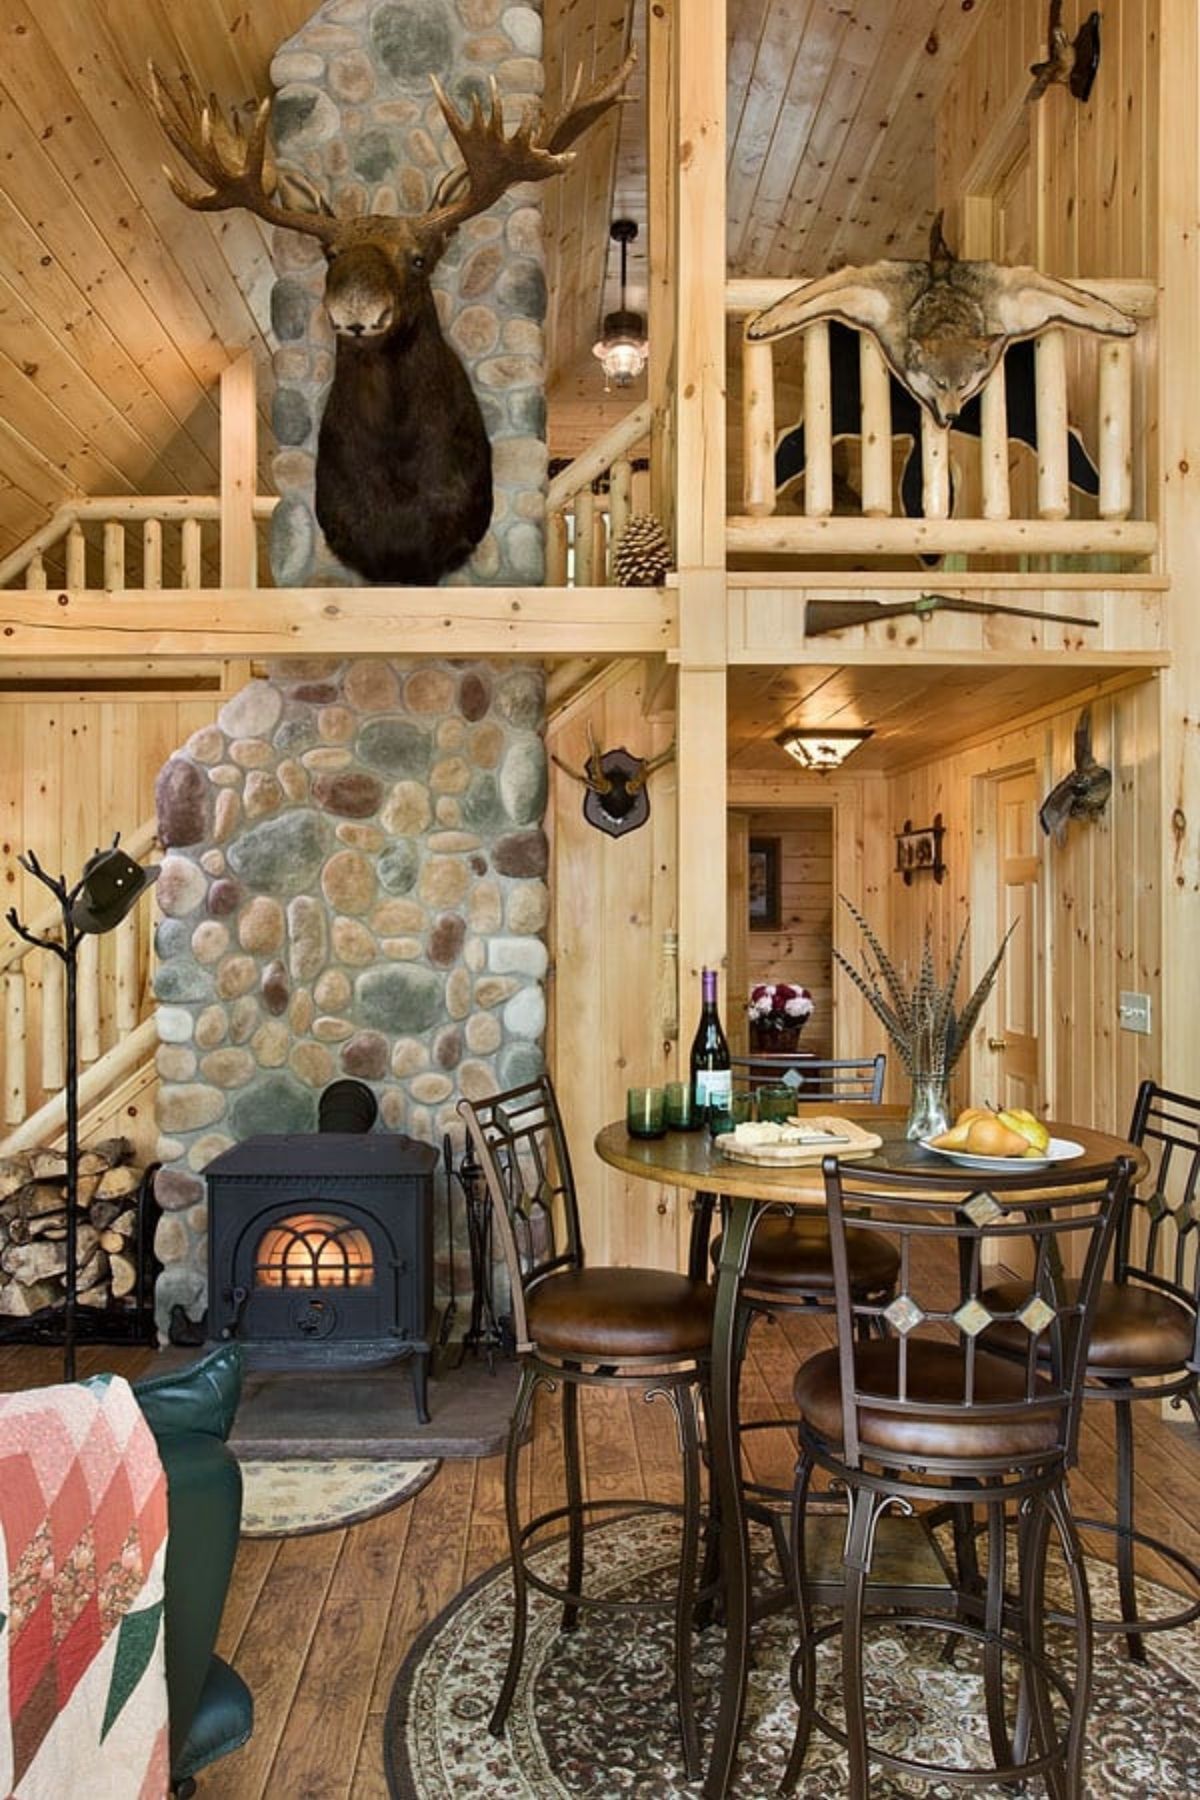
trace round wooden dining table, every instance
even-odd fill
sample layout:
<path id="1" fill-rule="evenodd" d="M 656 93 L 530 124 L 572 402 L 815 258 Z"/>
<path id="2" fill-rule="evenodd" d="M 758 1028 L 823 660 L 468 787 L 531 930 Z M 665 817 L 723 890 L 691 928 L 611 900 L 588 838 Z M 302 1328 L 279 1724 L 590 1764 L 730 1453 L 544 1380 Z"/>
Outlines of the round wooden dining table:
<path id="1" fill-rule="evenodd" d="M 676 1186 L 704 1198 L 696 1210 L 689 1263 L 694 1278 L 706 1278 L 708 1221 L 714 1199 L 722 1203 L 724 1221 L 716 1280 L 709 1431 L 714 1480 L 721 1521 L 720 1545 L 726 1633 L 719 1713 L 703 1790 L 706 1800 L 723 1800 L 733 1779 L 749 1664 L 751 1604 L 749 1535 L 742 1493 L 735 1407 L 737 1298 L 754 1224 L 764 1206 L 824 1204 L 824 1180 L 819 1153 L 807 1164 L 767 1166 L 731 1160 L 704 1131 L 670 1132 L 658 1139 L 630 1137 L 622 1120 L 602 1127 L 594 1144 L 600 1160 L 628 1175 L 655 1184 Z M 882 1140 L 878 1151 L 855 1159 L 857 1167 L 901 1173 L 910 1170 L 918 1179 L 955 1172 L 953 1163 L 905 1138 L 906 1107 L 890 1105 L 832 1105 L 828 1102 L 797 1107 L 800 1117 L 844 1116 Z M 1080 1144 L 1079 1156 L 1057 1164 L 1059 1170 L 1093 1168 L 1125 1156 L 1135 1163 L 1135 1184 L 1150 1167 L 1144 1151 L 1121 1138 L 1085 1127 L 1047 1121 L 1053 1137 Z M 980 1172 L 961 1168 L 964 1191 L 979 1185 Z"/>

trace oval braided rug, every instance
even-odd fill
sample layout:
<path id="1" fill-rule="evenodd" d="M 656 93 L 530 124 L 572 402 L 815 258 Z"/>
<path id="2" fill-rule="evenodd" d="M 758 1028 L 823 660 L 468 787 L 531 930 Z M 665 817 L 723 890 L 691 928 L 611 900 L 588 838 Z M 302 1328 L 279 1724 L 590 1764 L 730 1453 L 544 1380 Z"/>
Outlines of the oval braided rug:
<path id="1" fill-rule="evenodd" d="M 616 1800 L 675 1800 L 701 1791 L 684 1779 L 672 1711 L 670 1622 L 591 1612 L 571 1635 L 558 1631 L 559 1608 L 534 1592 L 525 1665 L 504 1740 L 491 1737 L 486 1724 L 501 1680 L 509 1643 L 511 1586 L 507 1562 L 490 1571 L 455 1599 L 415 1643 L 396 1677 L 385 1726 L 385 1761 L 392 1800 L 459 1800 L 468 1793 L 486 1793 L 490 1800 Z M 1189 1629 L 1151 1636 L 1149 1663 L 1132 1665 L 1109 1638 L 1097 1641 L 1084 1786 L 1088 1800 L 1148 1800 L 1200 1793 L 1200 1631 Z M 972 1658 L 960 1653 L 961 1669 L 941 1663 L 939 1632 L 882 1630 L 868 1634 L 870 1729 L 883 1746 L 947 1762 L 989 1762 L 987 1738 Z M 734 1794 L 758 1800 L 775 1793 L 791 1746 L 796 1713 L 786 1682 L 795 1621 L 784 1611 L 756 1624 L 743 1747 Z M 588 1584 L 592 1592 L 661 1591 L 675 1576 L 675 1525 L 661 1515 L 643 1515 L 596 1527 L 587 1534 Z M 795 1793 L 814 1800 L 846 1792 L 845 1761 L 838 1747 L 816 1732 Z M 714 1627 L 696 1640 L 696 1692 L 704 1745 L 712 1742 L 722 1633 Z M 876 1769 L 872 1795 L 962 1795 L 962 1788 L 905 1782 Z M 839 1715 L 840 1655 L 836 1640 L 820 1651 L 819 1678 L 832 1714 Z M 1112 1611 L 1116 1584 L 1106 1567 L 1090 1562 L 1089 1574 L 1096 1611 Z M 538 1552 L 545 1570 L 563 1566 L 563 1547 L 555 1543 Z M 1146 1604 L 1170 1600 L 1163 1590 L 1142 1583 Z"/>

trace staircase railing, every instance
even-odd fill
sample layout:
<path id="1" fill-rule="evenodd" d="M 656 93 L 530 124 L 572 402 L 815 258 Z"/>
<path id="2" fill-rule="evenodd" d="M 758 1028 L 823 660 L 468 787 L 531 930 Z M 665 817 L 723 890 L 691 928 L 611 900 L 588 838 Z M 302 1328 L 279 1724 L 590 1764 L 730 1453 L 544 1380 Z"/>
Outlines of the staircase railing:
<path id="1" fill-rule="evenodd" d="M 0 1142 L 0 1155 L 22 1143 L 41 1142 L 52 1127 L 66 1077 L 64 965 L 61 958 L 13 935 L 0 943 L 0 976 L 4 1022 L 0 1053 L 4 1123 L 21 1129 Z M 135 907 L 111 933 L 84 935 L 80 941 L 77 968 L 77 1054 L 81 1098 L 93 1099 L 103 1092 L 107 1081 L 124 1079 L 135 1061 L 152 1050 L 154 1019 L 148 1016 L 153 938 L 153 908 L 143 905 Z M 138 860 L 157 842 L 157 823 L 152 818 L 121 838 L 121 847 Z M 54 903 L 25 923 L 35 935 L 53 938 L 61 934 L 62 910 Z"/>
<path id="2" fill-rule="evenodd" d="M 613 558 L 632 513 L 648 509 L 648 499 L 639 491 L 644 472 L 635 470 L 631 453 L 649 434 L 653 417 L 650 401 L 645 401 L 623 418 L 549 483 L 546 501 L 546 584 L 552 586 L 604 586 L 613 584 Z M 594 491 L 607 477 L 607 503 Z"/>

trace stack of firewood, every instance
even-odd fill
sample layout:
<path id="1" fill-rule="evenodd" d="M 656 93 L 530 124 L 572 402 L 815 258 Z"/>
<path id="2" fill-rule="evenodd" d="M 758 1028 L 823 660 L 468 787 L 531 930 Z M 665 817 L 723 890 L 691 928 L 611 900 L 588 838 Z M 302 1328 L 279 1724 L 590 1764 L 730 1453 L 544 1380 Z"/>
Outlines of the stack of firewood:
<path id="1" fill-rule="evenodd" d="M 0 1315 L 20 1319 L 65 1301 L 68 1232 L 66 1158 L 63 1151 L 39 1149 L 0 1161 Z M 131 1163 L 133 1148 L 125 1138 L 115 1138 L 81 1151 L 77 1178 L 76 1295 L 78 1305 L 99 1309 L 135 1304 L 137 1283 L 138 1192 L 143 1173 Z"/>

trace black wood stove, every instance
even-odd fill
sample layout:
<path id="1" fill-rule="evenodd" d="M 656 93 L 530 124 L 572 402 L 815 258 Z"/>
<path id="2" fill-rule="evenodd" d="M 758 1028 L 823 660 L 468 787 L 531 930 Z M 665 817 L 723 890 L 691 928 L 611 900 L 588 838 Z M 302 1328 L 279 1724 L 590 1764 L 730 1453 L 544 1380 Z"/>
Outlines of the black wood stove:
<path id="1" fill-rule="evenodd" d="M 209 1218 L 209 1337 L 242 1342 L 251 1366 L 283 1368 L 370 1366 L 409 1356 L 417 1416 L 427 1423 L 427 1372 L 433 1337 L 432 1233 L 433 1173 L 439 1158 L 432 1147 L 400 1134 L 348 1131 L 250 1137 L 214 1159 L 206 1168 Z"/>

